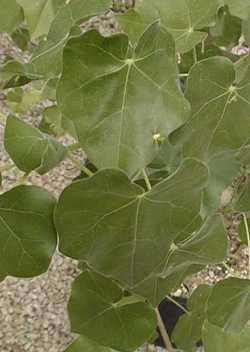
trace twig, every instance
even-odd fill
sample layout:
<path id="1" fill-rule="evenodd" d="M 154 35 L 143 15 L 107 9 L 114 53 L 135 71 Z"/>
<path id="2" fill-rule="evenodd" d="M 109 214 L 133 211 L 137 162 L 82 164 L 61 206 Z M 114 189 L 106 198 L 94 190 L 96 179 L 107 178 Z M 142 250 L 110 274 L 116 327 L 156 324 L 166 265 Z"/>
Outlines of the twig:
<path id="1" fill-rule="evenodd" d="M 150 181 L 146 172 L 144 168 L 142 171 L 145 182 L 148 189 L 150 191 L 152 188 Z"/>
<path id="2" fill-rule="evenodd" d="M 174 299 L 170 296 L 169 295 L 165 296 L 167 297 L 167 299 L 173 303 L 182 310 L 185 314 L 190 315 L 192 314 L 185 308 L 185 307 L 180 304 Z"/>
<path id="3" fill-rule="evenodd" d="M 83 163 L 76 158 L 75 157 L 72 152 L 69 151 L 68 154 L 69 159 L 73 162 L 76 167 L 85 173 L 89 176 L 93 176 L 95 174 L 85 166 L 84 167 Z"/>
<path id="4" fill-rule="evenodd" d="M 168 334 L 166 330 L 160 314 L 158 309 L 156 307 L 155 311 L 156 310 L 158 325 L 159 330 L 163 340 L 166 348 L 168 352 L 173 352 L 175 351 L 173 347 L 170 339 Z"/>

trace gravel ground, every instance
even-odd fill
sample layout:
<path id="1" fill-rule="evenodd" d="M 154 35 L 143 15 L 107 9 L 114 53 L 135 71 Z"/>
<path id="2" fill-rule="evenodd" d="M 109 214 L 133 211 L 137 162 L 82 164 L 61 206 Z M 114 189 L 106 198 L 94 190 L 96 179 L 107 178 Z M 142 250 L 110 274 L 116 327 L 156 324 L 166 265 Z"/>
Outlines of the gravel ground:
<path id="1" fill-rule="evenodd" d="M 0 284 L 0 352 L 63 352 L 68 344 L 73 340 L 66 311 L 67 300 L 69 296 L 71 283 L 78 273 L 77 265 L 75 261 L 56 254 L 47 273 L 33 279 L 22 279 L 8 278 Z M 247 258 L 246 251 L 239 248 L 237 238 L 238 214 L 232 214 L 227 220 L 228 231 L 232 240 L 231 253 L 227 261 L 230 269 L 222 265 L 210 267 L 186 281 L 187 286 L 191 291 L 201 283 L 214 283 L 228 276 L 236 276 L 247 277 Z M 29 179 L 32 183 L 43 186 L 58 196 L 63 189 L 80 173 L 70 161 L 65 161 L 56 169 L 42 177 L 34 174 Z M 106 34 L 117 30 L 116 24 L 112 21 L 110 15 L 94 19 L 84 27 L 92 26 L 102 28 L 102 32 Z M 0 61 L 8 54 L 20 55 L 19 51 L 15 48 L 6 35 L 0 35 Z M 11 188 L 15 183 L 20 174 L 14 169 L 4 174 L 3 192 Z M 27 115 L 25 119 L 37 126 L 43 106 L 43 104 Z M 8 161 L 8 157 L 4 151 L 2 143 L 3 133 L 3 126 L 0 125 L 0 167 Z M 0 93 L 0 113 L 8 113 L 4 100 L 4 95 Z M 184 287 L 177 291 L 178 295 L 187 294 Z M 153 352 L 163 352 L 164 350 L 157 348 Z M 65 139 L 64 143 L 69 143 L 70 139 Z M 146 348 L 142 348 L 139 352 L 143 352 Z"/>

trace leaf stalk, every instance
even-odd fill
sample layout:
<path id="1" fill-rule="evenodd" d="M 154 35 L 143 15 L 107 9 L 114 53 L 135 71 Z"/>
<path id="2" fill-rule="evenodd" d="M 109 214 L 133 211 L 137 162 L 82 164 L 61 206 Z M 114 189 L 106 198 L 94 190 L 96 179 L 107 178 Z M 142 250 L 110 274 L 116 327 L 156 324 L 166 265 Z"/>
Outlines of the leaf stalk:
<path id="1" fill-rule="evenodd" d="M 166 348 L 168 352 L 173 352 L 175 351 L 173 347 L 169 336 L 163 322 L 159 311 L 157 307 L 155 310 L 156 311 L 158 326 L 160 333 L 164 342 Z"/>

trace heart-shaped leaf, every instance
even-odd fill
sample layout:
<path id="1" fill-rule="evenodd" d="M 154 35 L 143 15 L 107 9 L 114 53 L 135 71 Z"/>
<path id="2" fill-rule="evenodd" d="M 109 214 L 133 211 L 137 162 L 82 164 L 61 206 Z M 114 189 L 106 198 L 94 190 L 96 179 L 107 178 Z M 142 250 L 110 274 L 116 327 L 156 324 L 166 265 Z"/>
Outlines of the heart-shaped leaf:
<path id="1" fill-rule="evenodd" d="M 243 329 L 250 318 L 250 280 L 247 280 L 235 278 L 230 278 L 220 282 L 216 284 L 209 299 L 208 304 L 208 308 L 207 312 L 208 316 L 208 321 L 213 324 L 218 326 L 230 332 L 239 332 Z"/>
<path id="2" fill-rule="evenodd" d="M 92 340 L 105 346 L 126 352 L 133 352 L 152 336 L 157 324 L 155 310 L 145 302 L 130 303 L 122 302 L 123 291 L 117 284 L 101 275 L 90 271 L 85 271 L 74 282 L 68 308 L 73 331 L 86 336 Z"/>
<path id="3" fill-rule="evenodd" d="M 55 221 L 60 239 L 60 249 L 62 253 L 75 258 L 85 260 L 98 271 L 117 279 L 128 287 L 132 287 L 148 277 L 152 272 L 160 272 L 164 263 L 173 240 L 196 219 L 200 209 L 201 192 L 206 183 L 207 171 L 203 164 L 188 158 L 173 175 L 154 186 L 150 192 L 146 192 L 139 186 L 132 183 L 122 171 L 109 169 L 99 171 L 93 177 L 76 182 L 69 186 L 61 195 L 55 215 Z M 148 259 L 145 263 L 145 255 Z"/>
<path id="4" fill-rule="evenodd" d="M 127 36 L 123 34 L 105 38 L 95 31 L 90 31 L 79 37 L 70 40 L 64 51 L 64 67 L 62 77 L 59 83 L 57 95 L 59 107 L 65 116 L 74 122 L 80 143 L 90 159 L 99 167 L 118 167 L 127 171 L 130 175 L 144 167 L 151 162 L 159 148 L 157 140 L 165 137 L 187 120 L 189 113 L 189 105 L 183 97 L 177 82 L 177 69 L 175 59 L 174 43 L 170 34 L 157 23 L 153 23 L 147 30 L 140 39 L 137 45 L 132 51 L 129 49 Z"/>
<path id="5" fill-rule="evenodd" d="M 224 225 L 221 216 L 215 215 L 204 222 L 200 229 L 195 232 L 186 240 L 172 245 L 171 250 L 168 255 L 165 262 L 165 266 L 159 275 L 153 275 L 136 286 L 133 291 L 145 297 L 154 305 L 158 305 L 162 298 L 180 285 L 187 276 L 199 272 L 205 266 L 222 262 L 226 258 L 228 247 L 228 242 L 226 237 Z"/>
<path id="6" fill-rule="evenodd" d="M 195 157 L 205 162 L 208 166 L 210 170 L 210 175 L 209 186 L 206 192 L 213 191 L 206 197 L 210 198 L 210 208 L 213 203 L 218 207 L 221 194 L 224 189 L 231 184 L 232 179 L 237 173 L 237 163 L 236 152 L 242 147 L 248 144 L 249 140 L 250 118 L 249 106 L 250 102 L 249 79 L 249 69 L 245 72 L 245 76 L 240 75 L 236 75 L 235 67 L 228 59 L 220 57 L 213 57 L 200 62 L 192 68 L 188 79 L 186 95 L 192 106 L 192 116 L 185 126 L 171 136 L 172 143 L 176 138 L 184 144 L 183 150 L 184 156 Z M 235 116 L 237 116 L 238 128 L 234 129 L 235 123 Z M 217 189 L 217 196 L 213 192 L 215 184 Z M 225 172 L 227 168 L 229 172 Z"/>
<path id="7" fill-rule="evenodd" d="M 203 338 L 202 338 L 205 349 L 206 352 L 220 352 L 224 351 L 229 352 L 249 352 L 250 340 L 250 330 L 248 327 L 238 334 L 234 333 L 229 333 L 225 331 L 217 326 L 210 324 L 206 321 L 203 328 Z"/>
<path id="8" fill-rule="evenodd" d="M 65 1 L 65 5 L 60 8 L 54 20 L 51 25 L 48 35 L 45 41 L 41 41 L 37 49 L 35 50 L 29 63 L 26 67 L 27 72 L 33 76 L 41 79 L 48 78 L 54 78 L 59 76 L 62 70 L 62 55 L 64 46 L 69 38 L 72 27 L 78 23 L 92 17 L 102 13 L 108 9 L 111 4 L 111 0 L 97 0 L 93 1 L 85 0 L 72 0 L 70 1 Z"/>
<path id="9" fill-rule="evenodd" d="M 4 142 L 6 150 L 19 169 L 27 173 L 33 170 L 35 170 L 41 174 L 44 174 L 61 162 L 66 157 L 66 148 L 54 139 L 48 136 L 44 135 L 37 129 L 15 117 L 8 117 L 6 125 Z"/>
<path id="10" fill-rule="evenodd" d="M 190 50 L 207 37 L 207 33 L 201 31 L 204 27 L 208 27 L 215 24 L 215 18 L 217 11 L 221 5 L 221 0 L 210 0 L 208 3 L 207 0 L 176 0 L 173 7 L 173 0 L 142 0 L 136 2 L 136 7 L 124 15 L 119 15 L 118 18 L 120 24 L 124 31 L 128 33 L 131 40 L 136 41 L 138 38 L 138 34 L 142 33 L 148 25 L 156 19 L 160 19 L 165 28 L 172 34 L 175 40 L 177 52 L 183 53 Z"/>
<path id="11" fill-rule="evenodd" d="M 65 352 L 109 352 L 119 352 L 107 347 L 102 346 L 91 340 L 83 336 L 80 336 L 77 340 L 66 349 Z"/>
<path id="12" fill-rule="evenodd" d="M 53 214 L 55 203 L 53 196 L 45 190 L 39 187 L 33 186 L 18 186 L 0 196 L 0 276 L 5 275 L 10 275 L 20 277 L 30 277 L 39 275 L 47 270 L 56 246 L 57 239 L 53 223 Z"/>
<path id="13" fill-rule="evenodd" d="M 196 345 L 201 338 L 202 332 L 202 328 L 204 321 L 206 317 L 206 307 L 208 299 L 211 293 L 212 287 L 205 285 L 200 285 L 194 292 L 191 296 L 188 301 L 187 307 L 189 311 L 189 314 L 182 315 L 179 319 L 175 327 L 172 335 L 172 339 L 178 348 L 185 350 L 187 352 L 191 352 L 196 349 Z"/>

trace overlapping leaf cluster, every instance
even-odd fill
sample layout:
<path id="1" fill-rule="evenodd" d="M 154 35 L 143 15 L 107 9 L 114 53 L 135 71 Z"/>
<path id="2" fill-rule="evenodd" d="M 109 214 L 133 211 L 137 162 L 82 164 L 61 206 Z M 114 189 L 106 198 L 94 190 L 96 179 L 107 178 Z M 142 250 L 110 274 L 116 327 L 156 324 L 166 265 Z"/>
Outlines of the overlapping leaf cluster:
<path id="1" fill-rule="evenodd" d="M 81 336 L 67 351 L 133 352 L 143 343 L 154 339 L 157 322 L 155 309 L 163 298 L 181 285 L 187 276 L 198 272 L 208 265 L 222 263 L 227 255 L 228 243 L 221 213 L 228 209 L 220 209 L 222 193 L 239 173 L 242 166 L 247 171 L 250 163 L 250 67 L 246 51 L 232 49 L 240 42 L 250 40 L 250 0 L 138 0 L 124 12 L 113 14 L 117 23 L 117 33 L 106 36 L 86 24 L 86 20 L 111 10 L 111 0 L 41 0 L 33 2 L 24 0 L 0 0 L 0 31 L 9 33 L 20 48 L 30 52 L 29 61 L 22 62 L 15 57 L 7 57 L 1 66 L 0 76 L 1 86 L 7 93 L 7 103 L 13 112 L 6 120 L 4 142 L 5 149 L 17 167 L 27 175 L 31 172 L 46 173 L 72 154 L 71 149 L 61 144 L 57 137 L 69 133 L 80 148 L 85 151 L 94 173 L 88 171 L 64 190 L 57 201 L 47 190 L 33 185 L 20 185 L 0 195 L 0 276 L 32 277 L 46 271 L 57 245 L 61 254 L 80 260 L 83 271 L 73 284 L 69 307 L 72 330 Z M 248 351 L 249 346 L 250 285 L 249 280 L 229 278 L 211 287 L 205 285 L 199 286 L 188 301 L 188 313 L 179 320 L 172 337 L 176 346 L 186 351 L 193 351 L 201 337 L 207 351 L 235 351 Z M 52 105 L 45 109 L 38 129 L 24 122 L 25 111 L 44 99 L 49 99 Z M 247 213 L 250 209 L 248 175 L 243 186 L 229 209 Z M 27 83 L 34 88 L 30 91 L 24 90 Z M 248 241 L 242 234 L 243 243 Z"/>

